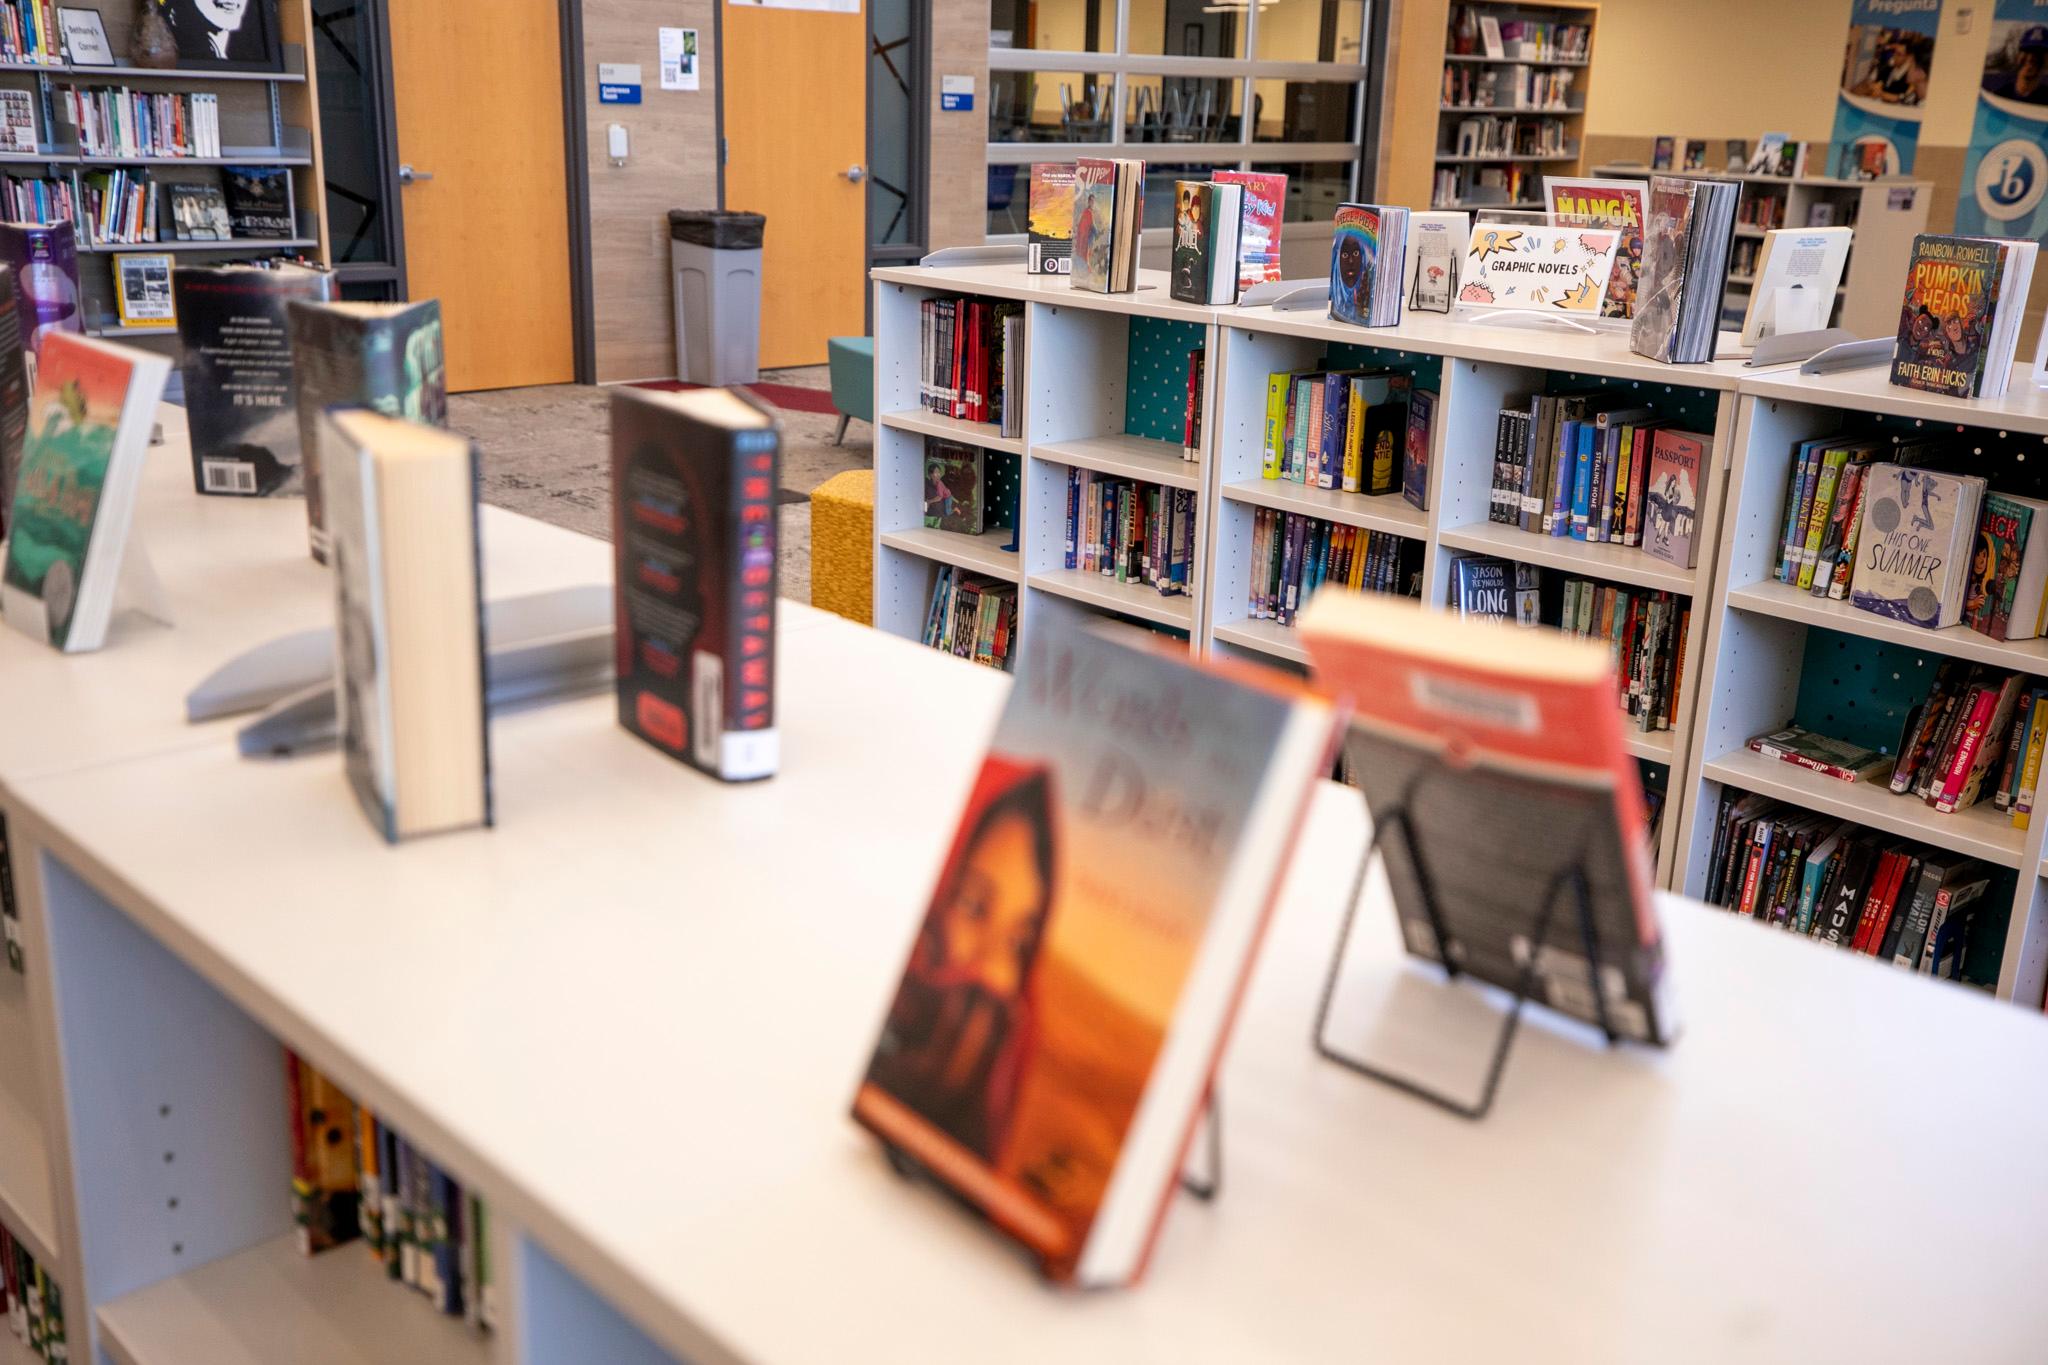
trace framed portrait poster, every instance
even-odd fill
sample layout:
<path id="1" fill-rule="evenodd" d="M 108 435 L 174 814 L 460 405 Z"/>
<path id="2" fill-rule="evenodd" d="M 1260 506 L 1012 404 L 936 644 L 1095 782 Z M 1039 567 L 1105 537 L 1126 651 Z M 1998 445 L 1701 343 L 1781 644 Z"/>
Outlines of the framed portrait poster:
<path id="1" fill-rule="evenodd" d="M 246 70 L 275 71 L 283 69 L 277 0 L 156 0 L 175 35 L 180 69 Z"/>

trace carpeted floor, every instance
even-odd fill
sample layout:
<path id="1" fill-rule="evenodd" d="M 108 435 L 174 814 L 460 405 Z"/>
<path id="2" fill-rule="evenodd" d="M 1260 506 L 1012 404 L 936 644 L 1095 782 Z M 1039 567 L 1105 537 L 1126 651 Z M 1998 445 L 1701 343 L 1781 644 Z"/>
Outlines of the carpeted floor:
<path id="1" fill-rule="evenodd" d="M 600 387 L 561 385 L 450 396 L 449 426 L 477 441 L 483 456 L 484 497 L 486 502 L 609 540 L 612 517 L 609 482 L 609 393 Z M 810 593 L 810 492 L 835 473 L 872 465 L 872 430 L 861 421 L 850 423 L 844 447 L 831 444 L 838 419 L 830 406 L 825 366 L 768 372 L 752 392 L 776 410 L 782 423 L 782 449 L 781 588 L 783 595 L 808 602 Z"/>

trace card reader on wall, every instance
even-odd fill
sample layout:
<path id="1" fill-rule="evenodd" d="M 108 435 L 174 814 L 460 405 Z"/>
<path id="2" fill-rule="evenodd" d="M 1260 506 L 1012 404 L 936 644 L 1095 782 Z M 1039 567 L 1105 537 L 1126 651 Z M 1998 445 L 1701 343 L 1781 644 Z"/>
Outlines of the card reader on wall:
<path id="1" fill-rule="evenodd" d="M 613 165 L 624 165 L 629 155 L 629 134 L 625 125 L 613 122 L 608 129 L 608 152 Z"/>

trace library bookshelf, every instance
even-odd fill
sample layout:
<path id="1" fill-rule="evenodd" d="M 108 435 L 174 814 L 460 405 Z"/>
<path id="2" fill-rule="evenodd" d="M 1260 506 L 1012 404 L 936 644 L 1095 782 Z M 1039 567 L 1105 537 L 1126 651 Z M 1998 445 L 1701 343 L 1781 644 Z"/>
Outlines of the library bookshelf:
<path id="1" fill-rule="evenodd" d="M 1453 0 L 1446 11 L 1444 45 L 1436 101 L 1438 106 L 1431 171 L 1430 206 L 1437 209 L 1477 209 L 1489 206 L 1541 209 L 1543 175 L 1578 175 L 1582 161 L 1586 111 L 1592 71 L 1591 52 L 1599 16 L 1597 2 L 1523 3 L 1519 0 Z M 1584 50 L 1568 53 L 1507 41 L 1498 55 L 1489 55 L 1481 26 L 1517 21 L 1578 26 L 1587 30 Z M 1524 73 L 1540 78 L 1568 73 L 1572 82 L 1565 99 L 1539 103 L 1507 98 L 1502 84 Z M 1519 151 L 1492 143 L 1505 131 L 1509 137 L 1532 132 L 1535 150 Z M 1475 130 L 1475 141 L 1467 141 L 1466 130 Z"/>
<path id="2" fill-rule="evenodd" d="M 324 262 L 330 260 L 317 80 L 310 58 L 314 28 L 312 0 L 278 0 L 282 69 L 275 72 L 81 65 L 65 61 L 0 63 L 0 90 L 25 90 L 33 97 L 40 145 L 35 152 L 0 153 L 0 173 L 23 177 L 69 177 L 104 169 L 143 170 L 160 185 L 178 181 L 218 184 L 226 166 L 285 168 L 290 186 L 295 226 L 289 237 L 198 242 L 171 239 L 160 214 L 159 240 L 132 243 L 91 241 L 82 225 L 78 233 L 81 303 L 87 333 L 137 342 L 176 343 L 176 329 L 121 327 L 114 294 L 111 256 L 116 253 L 176 253 L 183 264 L 212 264 L 284 253 Z M 64 113 L 66 90 L 112 87 L 150 94 L 213 94 L 218 100 L 222 157 L 98 156 L 83 150 Z M 117 58 L 128 55 L 136 6 L 129 0 L 82 0 L 66 7 L 97 9 Z"/>
<path id="3" fill-rule="evenodd" d="M 1361 329 L 1311 313 L 1266 307 L 1198 309 L 1169 300 L 1164 276 L 1145 271 L 1134 294 L 1102 296 L 1030 278 L 1019 264 L 952 269 L 915 267 L 877 270 L 876 625 L 918 639 L 929 607 L 934 564 L 951 563 L 1022 583 L 1020 630 L 1029 631 L 1033 601 L 1044 592 L 1077 600 L 1094 610 L 1184 634 L 1197 653 L 1249 658 L 1299 671 L 1308 661 L 1290 626 L 1252 617 L 1248 602 L 1256 512 L 1268 507 L 1403 537 L 1422 545 L 1423 600 L 1439 608 L 1448 601 L 1450 562 L 1462 553 L 1488 554 L 1631 589 L 1663 590 L 1693 602 L 1679 683 L 1679 716 L 1671 730 L 1628 733 L 1648 784 L 1667 793 L 1657 866 L 1670 868 L 1678 821 L 1668 799 L 1687 761 L 1712 554 L 1741 368 L 1729 363 L 1678 369 L 1632 355 L 1624 332 L 1570 333 L 1411 315 L 1395 328 Z M 1713 455 L 1700 496 L 1699 555 L 1694 568 L 1680 569 L 1637 549 L 1535 535 L 1486 520 L 1496 414 L 1505 405 L 1539 392 L 1629 393 L 1686 429 L 1711 435 Z M 922 529 L 922 439 L 936 429 L 917 403 L 919 300 L 970 294 L 1030 300 L 1024 418 L 1028 464 L 1014 554 L 997 549 L 1007 531 L 972 539 Z M 1393 495 L 1343 493 L 1261 476 L 1268 375 L 1319 368 L 1387 368 L 1440 395 L 1426 512 Z M 1182 598 L 1058 568 L 1066 530 L 1065 470 L 1072 465 L 1199 488 L 1195 591 Z M 1189 326 L 1179 343 L 1207 346 L 1200 459 L 1185 462 L 1178 447 L 1121 432 L 1144 401 L 1131 380 L 1132 338 L 1147 334 L 1140 317 Z M 957 422 L 935 430 L 958 438 Z"/>
<path id="4" fill-rule="evenodd" d="M 1774 580 L 1788 478 L 1797 442 L 1840 430 L 1901 440 L 1948 435 L 1969 446 L 1972 466 L 1995 489 L 2034 495 L 2048 466 L 2048 392 L 2031 386 L 2028 370 L 2018 366 L 2006 397 L 1966 402 L 1894 387 L 1882 367 L 1826 376 L 1768 375 L 1745 381 L 1741 430 L 1734 445 L 1726 533 L 1719 542 L 1706 651 L 1716 664 L 1703 678 L 1674 885 L 1699 895 L 1711 860 L 1715 813 L 1723 788 L 1765 795 L 1994 865 L 2008 875 L 1993 882 L 1993 910 L 2006 919 L 1995 960 L 1975 964 L 1984 978 L 1995 974 L 1998 997 L 2038 1008 L 2048 983 L 2048 886 L 2043 860 L 2047 820 L 2019 829 L 1988 801 L 1947 815 L 1879 783 L 1841 783 L 1750 753 L 1745 740 L 1788 719 L 1891 751 L 1908 711 L 1945 658 L 1963 660 L 2040 678 L 2048 676 L 2048 640 L 2000 642 L 1962 625 L 1932 632 L 1799 591 Z"/>

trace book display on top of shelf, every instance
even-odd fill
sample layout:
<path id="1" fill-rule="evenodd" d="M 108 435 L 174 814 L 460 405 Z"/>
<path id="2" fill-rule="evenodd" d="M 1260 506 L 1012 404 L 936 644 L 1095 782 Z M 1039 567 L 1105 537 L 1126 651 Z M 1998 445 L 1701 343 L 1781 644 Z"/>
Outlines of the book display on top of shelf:
<path id="1" fill-rule="evenodd" d="M 1893 384 L 1958 397 L 1997 397 L 2004 394 L 2015 353 L 2037 249 L 2035 242 L 1922 234 L 1914 240 L 1891 371 Z"/>
<path id="2" fill-rule="evenodd" d="M 1766 232 L 1761 245 L 1745 263 L 1738 254 L 1737 266 L 1753 277 L 1741 333 L 1741 345 L 1752 346 L 1767 336 L 1825 328 L 1847 264 L 1853 233 L 1848 227 L 1817 227 L 1802 229 L 1789 228 Z"/>
<path id="3" fill-rule="evenodd" d="M 1404 300 L 1407 307 L 1419 312 L 1451 313 L 1470 233 L 1470 215 L 1460 211 L 1432 211 L 1409 214 L 1409 246 L 1404 255 Z"/>
<path id="4" fill-rule="evenodd" d="M 1647 212 L 1647 183 L 1639 180 L 1544 177 L 1544 190 L 1554 225 L 1611 229 L 1619 233 L 1608 284 L 1600 305 L 1601 317 L 1627 319 L 1633 317 L 1643 259 L 1644 224 Z"/>
<path id="5" fill-rule="evenodd" d="M 1048 1278 L 1083 1287 L 1118 1287 L 1138 1280 L 1178 1182 L 1183 1144 L 1210 1089 L 1210 1063 L 1224 1044 L 1294 830 L 1333 740 L 1334 716 L 1303 690 L 1193 666 L 1085 629 L 1070 612 L 1043 609 L 1021 641 L 1020 672 L 972 789 L 853 1104 L 853 1116 L 890 1148 L 1032 1251 Z M 1183 813 L 1176 821 L 1108 818 L 1089 793 L 1106 744 L 1117 745 L 1151 803 Z M 1130 750 L 1118 720 L 1133 705 L 1150 716 L 1179 718 L 1170 740 Z M 1076 710 L 1040 680 L 1075 678 L 1093 704 Z"/>
<path id="6" fill-rule="evenodd" d="M 1175 205 L 1171 257 L 1170 296 L 1179 301 L 1217 306 L 1235 303 L 1238 294 L 1240 270 L 1238 249 L 1245 192 L 1242 186 L 1226 183 L 1180 180 L 1174 186 Z"/>
<path id="7" fill-rule="evenodd" d="M 1075 164 L 1069 163 L 1034 163 L 1029 171 L 1027 268 L 1034 274 L 1066 275 L 1071 273 L 1074 217 Z"/>
<path id="8" fill-rule="evenodd" d="M 1083 158 L 1076 163 L 1074 187 L 1071 282 L 1075 288 L 1101 293 L 1126 293 L 1135 287 L 1139 243 L 1144 214 L 1145 163 L 1140 160 Z"/>
<path id="9" fill-rule="evenodd" d="M 1666 176 L 1652 179 L 1642 274 L 1636 310 L 1631 329 L 1631 350 L 1652 359 L 1679 365 L 1712 361 L 1716 352 L 1733 221 L 1741 186 L 1733 181 Z"/>
<path id="10" fill-rule="evenodd" d="M 1282 279 L 1281 244 L 1289 176 L 1280 173 L 1260 172 L 1218 171 L 1213 177 L 1214 183 L 1239 186 L 1243 191 L 1238 252 L 1240 290 Z"/>
<path id="11" fill-rule="evenodd" d="M 91 652 L 103 644 L 114 607 L 150 432 L 169 366 L 167 359 L 134 349 L 66 333 L 50 335 L 42 352 L 23 453 L 11 504 L 4 572 L 0 572 L 0 610 L 10 627 L 67 652 Z"/>
<path id="12" fill-rule="evenodd" d="M 1409 211 L 1402 207 L 1347 203 L 1336 209 L 1331 255 L 1330 316 L 1336 320 L 1360 326 L 1377 327 L 1394 326 L 1400 322 Z"/>
<path id="13" fill-rule="evenodd" d="M 1556 316 L 1600 317 L 1611 280 L 1622 234 L 1614 230 L 1555 224 L 1506 224 L 1481 221 L 1473 226 L 1457 298 L 1460 307 L 1529 311 Z"/>

